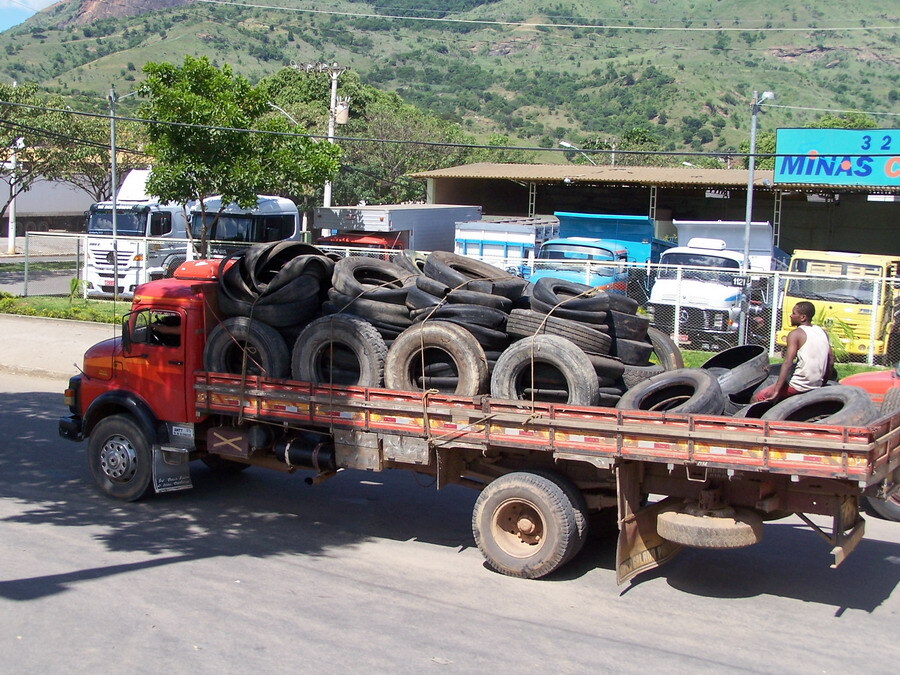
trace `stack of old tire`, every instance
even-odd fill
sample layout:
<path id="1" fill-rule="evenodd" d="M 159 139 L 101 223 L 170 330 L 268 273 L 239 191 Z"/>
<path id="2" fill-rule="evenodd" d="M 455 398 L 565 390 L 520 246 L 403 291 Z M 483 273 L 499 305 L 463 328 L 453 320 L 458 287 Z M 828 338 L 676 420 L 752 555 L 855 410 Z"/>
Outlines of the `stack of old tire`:
<path id="1" fill-rule="evenodd" d="M 504 368 L 492 382 L 492 395 L 505 398 L 527 398 L 530 393 L 538 400 L 558 400 L 585 405 L 615 405 L 625 391 L 639 382 L 664 371 L 682 367 L 683 363 L 679 349 L 666 334 L 650 326 L 649 319 L 637 314 L 637 302 L 625 296 L 554 278 L 540 278 L 531 289 L 528 310 L 514 310 L 507 330 L 511 336 L 528 339 L 527 343 L 516 345 L 514 352 L 517 356 L 512 376 Z M 561 374 L 566 374 L 567 386 L 562 389 Z M 659 363 L 651 365 L 650 356 L 655 353 Z M 535 346 L 543 356 L 534 360 Z M 541 368 L 540 361 L 550 364 L 550 368 Z M 523 380 L 526 370 L 530 381 Z M 564 344 L 559 338 L 574 344 Z"/>
<path id="2" fill-rule="evenodd" d="M 834 383 L 792 396 L 777 403 L 765 401 L 751 403 L 754 394 L 775 383 L 781 364 L 771 365 L 765 348 L 757 345 L 743 345 L 720 352 L 698 368 L 682 368 L 655 375 L 634 386 L 623 394 L 616 407 L 620 409 L 733 416 L 739 418 L 753 418 L 778 421 L 797 421 L 846 426 L 863 426 L 877 418 L 879 413 L 868 394 L 861 388 Z"/>
<path id="3" fill-rule="evenodd" d="M 499 357 L 510 343 L 506 329 L 510 311 L 521 299 L 528 282 L 503 270 L 479 261 L 447 252 L 433 252 L 426 257 L 422 265 L 409 266 L 410 257 L 402 258 L 408 269 L 417 271 L 406 304 L 413 325 L 390 347 L 385 368 L 385 385 L 390 388 L 410 390 L 432 390 L 469 396 L 487 393 L 489 380 Z"/>
<path id="4" fill-rule="evenodd" d="M 219 265 L 218 309 L 224 319 L 209 333 L 204 353 L 204 364 L 207 369 L 219 372 L 242 372 L 278 377 L 288 376 L 288 346 L 299 333 L 300 328 L 320 313 L 325 294 L 330 287 L 334 262 L 317 248 L 297 242 L 276 242 L 251 247 L 223 259 Z"/>

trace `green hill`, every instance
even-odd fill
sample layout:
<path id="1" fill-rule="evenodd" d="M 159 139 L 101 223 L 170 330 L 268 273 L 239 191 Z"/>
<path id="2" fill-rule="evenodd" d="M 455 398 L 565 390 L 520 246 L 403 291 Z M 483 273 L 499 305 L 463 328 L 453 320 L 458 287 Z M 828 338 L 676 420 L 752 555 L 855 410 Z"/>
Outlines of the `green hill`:
<path id="1" fill-rule="evenodd" d="M 394 0 L 384 9 L 365 2 L 337 0 L 325 10 L 294 11 L 202 2 L 78 25 L 77 12 L 87 0 L 69 0 L 55 5 L 0 35 L 8 75 L 70 98 L 79 109 L 102 110 L 110 84 L 124 95 L 141 77 L 141 66 L 149 60 L 180 62 L 185 54 L 208 56 L 216 65 L 228 64 L 254 82 L 292 62 L 334 62 L 351 67 L 365 83 L 397 92 L 409 102 L 460 124 L 477 138 L 499 131 L 523 145 L 554 147 L 558 139 L 616 138 L 636 127 L 649 133 L 659 147 L 724 152 L 747 140 L 751 91 L 774 90 L 780 107 L 768 109 L 760 127 L 803 126 L 822 113 L 807 108 L 897 113 L 900 18 L 883 3 L 869 0 L 838 4 L 821 0 L 790 0 L 783 5 L 733 0 L 641 0 L 625 3 L 609 0 L 554 2 L 550 0 Z M 875 116 L 880 126 L 896 127 L 896 116 Z"/>

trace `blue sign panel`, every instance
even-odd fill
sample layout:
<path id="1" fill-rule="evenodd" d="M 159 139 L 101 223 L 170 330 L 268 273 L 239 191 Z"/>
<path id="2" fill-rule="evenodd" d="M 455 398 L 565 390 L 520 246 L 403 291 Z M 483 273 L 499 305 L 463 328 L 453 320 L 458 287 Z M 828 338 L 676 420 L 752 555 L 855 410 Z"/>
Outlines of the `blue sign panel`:
<path id="1" fill-rule="evenodd" d="M 835 129 L 777 129 L 776 137 L 775 183 L 806 184 L 821 184 L 839 186 L 871 186 L 900 187 L 900 129 L 857 130 Z"/>

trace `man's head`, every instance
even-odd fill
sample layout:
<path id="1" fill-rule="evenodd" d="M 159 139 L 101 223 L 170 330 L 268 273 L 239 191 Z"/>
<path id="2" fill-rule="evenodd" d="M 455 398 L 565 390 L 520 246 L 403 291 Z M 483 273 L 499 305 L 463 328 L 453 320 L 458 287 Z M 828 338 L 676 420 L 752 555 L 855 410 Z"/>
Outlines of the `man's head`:
<path id="1" fill-rule="evenodd" d="M 797 326 L 799 325 L 811 323 L 813 317 L 815 313 L 815 307 L 811 302 L 805 301 L 797 302 L 792 310 L 790 317 L 791 325 Z"/>

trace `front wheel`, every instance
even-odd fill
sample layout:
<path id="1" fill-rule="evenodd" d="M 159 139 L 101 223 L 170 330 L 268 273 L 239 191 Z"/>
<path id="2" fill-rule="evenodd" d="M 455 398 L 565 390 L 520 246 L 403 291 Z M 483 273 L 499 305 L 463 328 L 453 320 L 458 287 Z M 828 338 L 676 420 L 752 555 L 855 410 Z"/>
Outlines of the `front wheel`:
<path id="1" fill-rule="evenodd" d="M 88 445 L 88 460 L 91 473 L 98 486 L 108 496 L 125 501 L 137 501 L 150 492 L 152 480 L 152 461 L 151 444 L 135 421 L 127 415 L 115 415 L 102 420 L 96 425 L 91 434 Z"/>
<path id="2" fill-rule="evenodd" d="M 496 479 L 485 487 L 475 504 L 473 515 L 473 532 L 476 543 L 492 569 L 509 576 L 534 579 L 548 575 L 569 560 L 581 544 L 574 506 L 566 490 L 548 476 L 537 473 L 514 472 Z"/>

